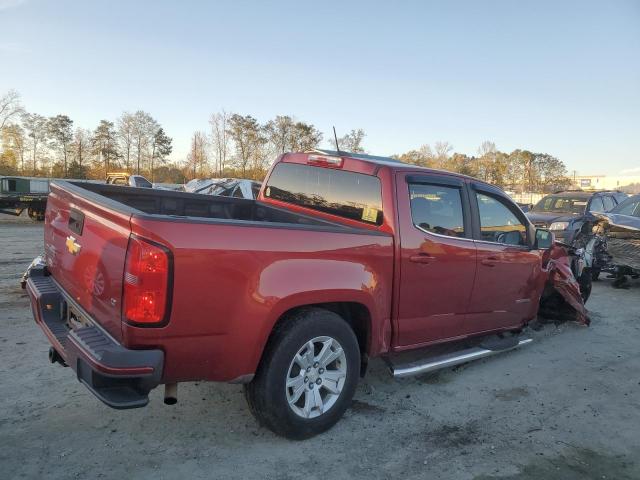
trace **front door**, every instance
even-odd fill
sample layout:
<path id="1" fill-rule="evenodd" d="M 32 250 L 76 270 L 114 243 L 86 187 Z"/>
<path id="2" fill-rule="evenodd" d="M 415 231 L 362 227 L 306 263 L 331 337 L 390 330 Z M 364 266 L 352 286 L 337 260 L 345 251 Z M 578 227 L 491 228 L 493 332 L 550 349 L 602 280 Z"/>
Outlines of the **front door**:
<path id="1" fill-rule="evenodd" d="M 476 278 L 467 318 L 467 331 L 476 333 L 510 327 L 516 327 L 536 314 L 540 293 L 540 277 L 541 259 L 539 251 L 530 249 L 529 224 L 514 203 L 495 192 L 485 191 L 473 188 L 470 195 L 476 226 L 477 269 Z"/>
<path id="2" fill-rule="evenodd" d="M 397 177 L 398 209 L 401 245 L 400 260 L 400 285 L 395 346 L 400 348 L 435 342 L 458 336 L 465 323 L 465 316 L 473 285 L 476 268 L 476 248 L 472 236 L 468 196 L 462 179 L 448 175 L 399 173 Z"/>

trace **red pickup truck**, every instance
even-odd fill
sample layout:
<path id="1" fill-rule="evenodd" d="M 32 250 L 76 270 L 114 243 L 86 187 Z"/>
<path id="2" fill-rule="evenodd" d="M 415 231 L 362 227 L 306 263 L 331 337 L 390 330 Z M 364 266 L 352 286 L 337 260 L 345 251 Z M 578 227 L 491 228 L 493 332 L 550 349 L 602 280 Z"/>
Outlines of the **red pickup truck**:
<path id="1" fill-rule="evenodd" d="M 393 374 L 403 376 L 488 355 L 527 342 L 516 335 L 536 315 L 546 276 L 542 258 L 554 238 L 547 230 L 536 230 L 517 206 L 498 188 L 465 176 L 408 165 L 389 158 L 326 151 L 282 154 L 268 173 L 257 200 L 208 196 L 181 192 L 64 181 L 53 181 L 46 210 L 44 238 L 46 266 L 34 268 L 27 283 L 35 319 L 51 342 L 50 360 L 71 366 L 78 378 L 102 401 L 115 409 L 146 406 L 150 389 L 164 383 L 166 404 L 176 402 L 177 382 L 204 380 L 244 384 L 249 407 L 263 425 L 288 438 L 307 438 L 331 427 L 349 406 L 359 377 L 364 374 L 369 357 L 389 358 Z M 411 363 L 393 363 L 401 352 L 444 344 L 457 345 L 454 352 Z"/>

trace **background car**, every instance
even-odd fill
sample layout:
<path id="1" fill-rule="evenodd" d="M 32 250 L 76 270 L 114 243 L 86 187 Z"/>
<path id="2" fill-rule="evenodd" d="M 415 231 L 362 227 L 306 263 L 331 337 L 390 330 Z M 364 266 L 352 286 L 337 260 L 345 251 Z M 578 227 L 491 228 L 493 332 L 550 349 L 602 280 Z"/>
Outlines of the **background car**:
<path id="1" fill-rule="evenodd" d="M 557 240 L 563 243 L 577 246 L 590 233 L 582 231 L 584 227 L 597 219 L 594 213 L 604 213 L 610 211 L 627 198 L 626 194 L 616 191 L 601 191 L 593 192 L 577 190 L 559 192 L 545 196 L 526 214 L 532 223 L 538 228 L 546 228 L 553 232 Z"/>
<path id="2" fill-rule="evenodd" d="M 260 182 L 247 179 L 225 178 L 212 178 L 208 179 L 194 179 L 185 184 L 184 191 L 192 193 L 197 193 L 209 195 L 214 195 L 250 199 L 256 199 L 261 186 Z"/>

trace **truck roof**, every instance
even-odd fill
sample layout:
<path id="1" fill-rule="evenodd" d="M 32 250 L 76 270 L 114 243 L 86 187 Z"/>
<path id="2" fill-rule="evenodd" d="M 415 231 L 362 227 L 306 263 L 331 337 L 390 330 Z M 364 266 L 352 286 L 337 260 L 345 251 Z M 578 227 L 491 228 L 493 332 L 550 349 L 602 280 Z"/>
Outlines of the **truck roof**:
<path id="1" fill-rule="evenodd" d="M 308 154 L 318 153 L 324 155 L 335 156 L 359 160 L 369 163 L 379 165 L 383 165 L 391 168 L 395 170 L 422 170 L 426 172 L 443 173 L 449 175 L 468 179 L 494 187 L 502 190 L 501 188 L 490 184 L 480 179 L 456 172 L 425 167 L 400 161 L 400 160 L 390 157 L 378 156 L 360 153 L 347 152 L 342 150 L 338 151 L 325 149 L 314 149 L 303 153 Z"/>

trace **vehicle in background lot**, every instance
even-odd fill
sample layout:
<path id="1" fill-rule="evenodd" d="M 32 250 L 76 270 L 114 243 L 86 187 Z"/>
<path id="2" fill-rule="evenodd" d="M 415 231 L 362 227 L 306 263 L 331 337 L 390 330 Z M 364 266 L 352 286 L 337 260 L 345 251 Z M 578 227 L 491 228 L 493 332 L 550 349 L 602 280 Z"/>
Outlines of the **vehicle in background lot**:
<path id="1" fill-rule="evenodd" d="M 580 248 L 585 246 L 589 232 L 587 227 L 597 218 L 594 214 L 610 211 L 628 196 L 624 193 L 616 191 L 601 191 L 593 192 L 578 190 L 572 190 L 555 193 L 545 196 L 527 213 L 527 217 L 536 227 L 548 229 L 554 233 L 556 239 L 560 242 Z"/>
<path id="2" fill-rule="evenodd" d="M 12 176 L 2 176 L 0 179 L 0 213 L 18 216 L 26 209 L 30 218 L 34 220 L 43 220 L 49 191 L 49 179 Z"/>
<path id="3" fill-rule="evenodd" d="M 35 318 L 51 343 L 50 360 L 71 366 L 77 376 L 100 400 L 117 409 L 146 406 L 150 389 L 165 383 L 165 404 L 177 402 L 177 382 L 204 380 L 243 383 L 250 409 L 263 425 L 288 438 L 307 438 L 333 426 L 350 404 L 358 381 L 371 357 L 385 356 L 393 375 L 400 377 L 448 367 L 514 348 L 529 341 L 518 334 L 536 316 L 547 277 L 549 253 L 563 258 L 549 231 L 535 228 L 515 203 L 500 189 L 470 177 L 410 165 L 385 157 L 320 150 L 282 155 L 268 173 L 257 200 L 151 189 L 129 189 L 121 186 L 54 181 L 45 219 L 45 266 L 32 269 L 27 284 Z M 403 360 L 402 353 L 428 347 L 428 356 L 417 362 Z M 448 354 L 430 348 L 447 343 Z"/>
<path id="4" fill-rule="evenodd" d="M 589 240 L 585 249 L 590 260 L 598 271 L 606 270 L 611 272 L 615 275 L 614 287 L 624 287 L 628 285 L 627 275 L 637 279 L 640 275 L 640 194 L 628 198 L 608 213 L 598 215 L 592 226 L 593 235 Z"/>
<path id="5" fill-rule="evenodd" d="M 210 179 L 194 179 L 186 183 L 184 187 L 184 191 L 194 193 L 232 197 L 237 198 L 256 199 L 260 190 L 261 183 L 252 180 L 231 178 L 212 178 Z"/>
<path id="6" fill-rule="evenodd" d="M 127 185 L 132 187 L 149 188 L 153 188 L 152 183 L 143 176 L 139 175 L 131 175 L 125 172 L 114 172 L 109 174 L 108 172 L 106 182 L 107 184 L 122 185 Z"/>

